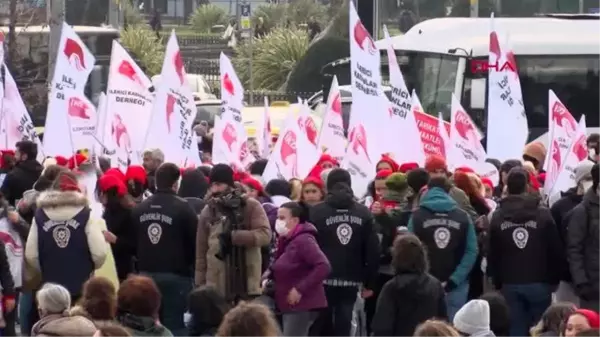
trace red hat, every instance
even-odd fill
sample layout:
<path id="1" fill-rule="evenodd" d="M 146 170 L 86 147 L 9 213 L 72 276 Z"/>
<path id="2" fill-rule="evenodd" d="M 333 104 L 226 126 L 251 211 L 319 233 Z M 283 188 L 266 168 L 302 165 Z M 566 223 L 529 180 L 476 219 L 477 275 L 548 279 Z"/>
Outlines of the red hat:
<path id="1" fill-rule="evenodd" d="M 596 329 L 600 328 L 600 317 L 598 313 L 592 310 L 584 309 L 578 309 L 572 314 L 578 314 L 585 317 L 589 324 L 591 328 Z"/>
<path id="2" fill-rule="evenodd" d="M 233 175 L 234 181 L 240 182 L 248 178 L 251 178 L 251 175 L 248 173 L 244 171 L 237 171 L 235 172 L 234 173 L 234 177 Z"/>
<path id="3" fill-rule="evenodd" d="M 137 165 L 133 165 L 128 167 L 126 172 L 125 175 L 125 179 L 126 181 L 133 180 L 133 181 L 141 183 L 143 185 L 145 185 L 147 181 L 147 175 L 145 169 L 141 166 Z"/>
<path id="4" fill-rule="evenodd" d="M 106 175 L 112 175 L 116 177 L 124 183 L 127 181 L 126 177 L 120 169 L 116 168 L 110 168 L 103 174 Z"/>
<path id="5" fill-rule="evenodd" d="M 425 165 L 425 169 L 426 171 L 431 173 L 436 171 L 441 170 L 447 171 L 447 166 L 445 158 L 439 155 L 430 155 L 426 160 Z"/>
<path id="6" fill-rule="evenodd" d="M 124 182 L 115 175 L 113 174 L 104 174 L 99 178 L 98 183 L 99 188 L 101 192 L 106 192 L 111 189 L 115 188 L 118 196 L 124 196 L 127 192 L 127 188 Z"/>
<path id="7" fill-rule="evenodd" d="M 15 156 L 15 151 L 13 150 L 8 149 L 4 150 L 0 150 L 0 152 L 2 155 L 3 156 L 9 155 L 11 156 Z"/>
<path id="8" fill-rule="evenodd" d="M 264 191 L 262 184 L 256 179 L 250 176 L 248 176 L 241 181 L 242 184 L 251 188 L 254 190 L 255 190 L 262 194 Z"/>
<path id="9" fill-rule="evenodd" d="M 463 166 L 455 169 L 455 172 L 471 173 L 475 173 L 475 172 L 472 168 L 464 166 Z"/>
<path id="10" fill-rule="evenodd" d="M 64 192 L 71 191 L 81 192 L 78 181 L 71 176 L 71 175 L 62 173 L 64 174 L 61 174 L 56 178 L 58 183 L 58 188 L 59 190 Z"/>
<path id="11" fill-rule="evenodd" d="M 339 162 L 332 156 L 328 154 L 322 154 L 318 161 L 316 165 L 319 166 L 321 166 L 326 163 L 330 163 L 334 166 L 339 167 Z"/>
<path id="12" fill-rule="evenodd" d="M 398 171 L 402 173 L 406 173 L 415 169 L 419 168 L 419 167 L 418 163 L 414 162 L 407 162 L 409 163 L 405 163 L 401 164 Z"/>
<path id="13" fill-rule="evenodd" d="M 75 154 L 75 155 L 68 159 L 67 166 L 70 170 L 72 170 L 80 166 L 85 162 L 86 162 L 87 158 L 85 155 L 81 154 Z"/>
<path id="14" fill-rule="evenodd" d="M 392 159 L 388 154 L 382 154 L 381 158 L 378 162 L 376 166 L 376 170 L 381 163 L 385 163 L 389 165 L 391 167 L 392 173 L 397 171 L 399 170 L 399 166 L 397 162 Z"/>
<path id="15" fill-rule="evenodd" d="M 61 156 L 57 156 L 53 158 L 56 160 L 56 164 L 60 166 L 66 167 L 68 165 L 69 161 L 70 160 L 65 157 Z"/>
<path id="16" fill-rule="evenodd" d="M 492 179 L 490 179 L 486 177 L 482 178 L 481 179 L 481 183 L 484 185 L 486 185 L 492 189 L 494 188 L 493 184 L 491 180 Z"/>
<path id="17" fill-rule="evenodd" d="M 375 179 L 378 180 L 382 179 L 386 179 L 395 172 L 391 171 L 393 170 L 384 169 L 377 172 L 376 177 Z"/>
<path id="18" fill-rule="evenodd" d="M 313 176 L 309 176 L 301 183 L 304 185 L 308 184 L 312 184 L 316 186 L 322 191 L 324 190 L 324 186 L 323 182 L 319 177 Z"/>

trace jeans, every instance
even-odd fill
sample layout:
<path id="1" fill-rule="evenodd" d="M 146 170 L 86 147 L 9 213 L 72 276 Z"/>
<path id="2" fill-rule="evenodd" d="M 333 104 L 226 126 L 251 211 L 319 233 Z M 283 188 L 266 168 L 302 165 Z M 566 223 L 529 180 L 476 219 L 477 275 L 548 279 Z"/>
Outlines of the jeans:
<path id="1" fill-rule="evenodd" d="M 286 313 L 282 314 L 283 336 L 308 336 L 309 329 L 317 317 L 319 313 L 312 311 L 308 311 L 304 312 L 298 312 Z"/>
<path id="2" fill-rule="evenodd" d="M 29 314 L 32 309 L 34 305 L 34 299 L 31 291 L 27 291 L 22 293 L 19 299 L 18 312 L 19 319 L 21 331 L 21 335 L 28 336 L 32 327 L 30 320 L 30 314 Z"/>
<path id="3" fill-rule="evenodd" d="M 511 336 L 527 336 L 530 328 L 536 324 L 540 319 L 545 310 L 551 305 L 552 297 L 552 288 L 550 285 L 541 283 L 531 283 L 529 284 L 506 284 L 502 286 L 501 292 L 505 298 L 509 308 L 511 325 L 510 330 Z"/>
<path id="4" fill-rule="evenodd" d="M 458 285 L 455 289 L 450 292 L 446 293 L 446 298 L 445 296 L 447 310 L 448 320 L 450 322 L 452 322 L 455 315 L 458 310 L 467 302 L 469 291 L 469 281 L 465 280 L 462 284 Z"/>
<path id="5" fill-rule="evenodd" d="M 153 279 L 161 293 L 162 297 L 161 308 L 159 313 L 161 324 L 171 331 L 174 336 L 183 336 L 187 334 L 187 330 L 184 321 L 184 315 L 187 310 L 187 299 L 188 295 L 192 289 L 192 280 L 191 278 L 169 273 L 147 273 L 147 275 Z"/>
<path id="6" fill-rule="evenodd" d="M 323 311 L 319 315 L 310 331 L 310 336 L 349 336 L 351 331 L 352 318 L 354 307 L 356 301 L 358 289 L 354 287 L 343 287 L 325 286 L 325 290 L 328 303 L 328 307 Z"/>

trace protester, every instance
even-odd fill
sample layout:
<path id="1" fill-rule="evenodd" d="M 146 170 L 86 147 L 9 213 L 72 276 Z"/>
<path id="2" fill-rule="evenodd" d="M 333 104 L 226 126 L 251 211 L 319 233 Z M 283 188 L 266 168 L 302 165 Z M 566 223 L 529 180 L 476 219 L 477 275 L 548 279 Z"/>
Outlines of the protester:
<path id="1" fill-rule="evenodd" d="M 147 180 L 148 188 L 153 194 L 156 190 L 155 179 L 155 175 L 156 171 L 160 165 L 164 162 L 164 153 L 159 149 L 151 149 L 153 150 L 148 150 L 143 153 L 143 166 L 146 171 L 147 175 Z"/>
<path id="2" fill-rule="evenodd" d="M 269 309 L 264 305 L 257 303 L 253 303 L 241 302 L 226 314 L 217 332 L 216 336 L 225 337 L 243 337 L 247 336 L 268 337 L 274 337 L 281 336 L 278 324 Z"/>
<path id="3" fill-rule="evenodd" d="M 415 337 L 458 337 L 462 336 L 451 326 L 444 321 L 438 320 L 428 320 L 418 326 L 417 327 L 413 335 Z"/>
<path id="4" fill-rule="evenodd" d="M 125 182 L 127 187 L 127 191 L 132 198 L 138 203 L 143 200 L 144 193 L 148 188 L 147 174 L 145 170 L 142 166 L 132 165 L 127 168 L 125 175 Z"/>
<path id="5" fill-rule="evenodd" d="M 315 177 L 309 176 L 303 181 L 302 186 L 301 201 L 307 205 L 312 206 L 317 204 L 323 201 L 325 196 L 324 189 L 324 185 L 320 177 Z"/>
<path id="6" fill-rule="evenodd" d="M 441 281 L 446 292 L 447 311 L 449 319 L 453 319 L 455 313 L 466 303 L 469 290 L 468 276 L 476 260 L 478 251 L 475 230 L 468 214 L 459 207 L 449 194 L 451 185 L 445 176 L 432 177 L 428 185 L 428 189 L 421 198 L 419 208 L 414 211 L 408 225 L 408 230 L 414 233 L 423 243 L 427 247 L 431 269 L 431 274 Z"/>
<path id="7" fill-rule="evenodd" d="M 282 179 L 274 179 L 269 181 L 265 187 L 265 191 L 270 197 L 273 204 L 278 207 L 285 203 L 292 201 L 291 199 L 292 189 L 290 183 Z"/>
<path id="8" fill-rule="evenodd" d="M 207 198 L 207 205 L 198 218 L 198 226 L 196 238 L 196 255 L 195 282 L 196 286 L 208 285 L 213 286 L 231 303 L 235 303 L 241 300 L 250 299 L 261 294 L 260 284 L 262 263 L 261 252 L 261 247 L 269 245 L 271 241 L 271 228 L 265 212 L 258 201 L 248 197 L 234 188 L 233 170 L 228 165 L 218 164 L 213 167 L 210 177 L 211 186 Z"/>
<path id="9" fill-rule="evenodd" d="M 16 150 L 15 154 L 16 164 L 12 170 L 5 177 L 0 188 L 0 191 L 8 201 L 10 205 L 16 206 L 16 201 L 22 198 L 24 192 L 31 189 L 40 176 L 43 169 L 41 164 L 36 159 L 38 152 L 37 143 L 30 141 L 21 141 L 16 143 Z"/>
<path id="10" fill-rule="evenodd" d="M 478 336 L 495 337 L 494 333 L 490 330 L 490 309 L 488 303 L 484 300 L 476 299 L 468 302 L 455 314 L 453 321 L 453 327 L 463 336 Z"/>
<path id="11" fill-rule="evenodd" d="M 82 316 L 70 316 L 69 311 L 71 304 L 71 300 L 70 291 L 64 287 L 60 285 L 52 283 L 46 283 L 37 293 L 36 299 L 37 299 L 38 310 L 40 313 L 40 321 L 35 324 L 32 329 L 32 336 L 91 336 L 95 333 L 96 329 L 92 321 Z"/>
<path id="12" fill-rule="evenodd" d="M 263 158 L 259 159 L 258 159 L 251 164 L 249 168 L 248 172 L 252 175 L 262 176 L 266 167 L 268 160 Z"/>
<path id="13" fill-rule="evenodd" d="M 51 282 L 64 286 L 70 293 L 72 299 L 78 299 L 81 294 L 82 285 L 94 271 L 102 266 L 107 255 L 108 246 L 99 226 L 94 225 L 93 222 L 102 220 L 92 218 L 87 198 L 81 191 L 76 176 L 70 172 L 63 172 L 58 176 L 49 190 L 41 193 L 37 201 L 38 208 L 27 239 L 25 254 L 28 263 L 36 269 L 44 283 Z"/>
<path id="14" fill-rule="evenodd" d="M 14 167 L 16 163 L 15 152 L 11 150 L 0 150 L 0 174 L 6 174 L 10 172 Z"/>
<path id="15" fill-rule="evenodd" d="M 380 159 L 378 163 L 376 165 L 376 172 L 378 172 L 384 170 L 388 170 L 392 172 L 396 172 L 399 170 L 399 166 L 397 162 L 391 157 L 387 154 L 383 154 Z"/>
<path id="16" fill-rule="evenodd" d="M 600 175 L 599 164 L 596 162 L 591 170 L 592 180 L 592 185 L 585 194 L 581 203 L 573 209 L 569 221 L 567 239 L 567 256 L 576 293 L 580 299 L 580 307 L 597 311 L 599 310 L 599 285 L 600 281 L 599 276 L 599 250 L 600 244 L 598 235 L 599 231 Z"/>
<path id="17" fill-rule="evenodd" d="M 302 180 L 293 178 L 289 182 L 290 187 L 291 191 L 290 197 L 291 201 L 293 201 L 297 202 L 301 200 L 302 196 L 302 188 L 303 182 Z"/>
<path id="18" fill-rule="evenodd" d="M 116 316 L 117 302 L 117 293 L 113 283 L 108 279 L 103 277 L 93 276 L 83 285 L 82 296 L 78 304 L 70 309 L 70 315 L 75 316 L 77 315 L 85 317 L 92 321 L 97 328 L 112 324 Z"/>
<path id="19" fill-rule="evenodd" d="M 493 281 L 495 288 L 501 290 L 509 305 L 511 317 L 511 336 L 526 335 L 529 330 L 540 318 L 545 310 L 551 303 L 551 293 L 558 284 L 561 269 L 565 262 L 564 253 L 556 226 L 548 209 L 540 205 L 540 197 L 527 193 L 529 175 L 523 168 L 512 168 L 508 175 L 506 185 L 509 196 L 501 200 L 490 221 L 489 246 L 487 261 L 487 270 Z"/>
<path id="20" fill-rule="evenodd" d="M 178 196 L 185 199 L 194 210 L 199 215 L 204 208 L 205 204 L 204 199 L 209 187 L 206 177 L 199 168 L 191 169 L 185 170 L 182 176 L 178 192 Z"/>
<path id="21" fill-rule="evenodd" d="M 584 309 L 578 309 L 573 313 L 569 316 L 566 322 L 564 332 L 562 335 L 566 337 L 572 337 L 577 336 L 581 332 L 590 329 L 596 329 L 600 328 L 600 318 L 599 314 L 595 311 Z"/>
<path id="22" fill-rule="evenodd" d="M 438 280 L 428 273 L 428 260 L 426 248 L 414 234 L 403 234 L 394 241 L 392 265 L 394 269 L 394 277 L 385 284 L 378 297 L 376 311 L 371 324 L 371 328 L 374 336 L 407 336 L 412 334 L 418 325 L 432 318 L 447 319 L 444 289 L 442 285 Z"/>
<path id="23" fill-rule="evenodd" d="M 188 307 L 191 315 L 188 327 L 188 334 L 191 336 L 215 336 L 216 332 L 222 321 L 226 313 L 230 310 L 230 306 L 214 287 L 203 286 L 194 290 L 189 294 L 188 301 Z"/>
<path id="24" fill-rule="evenodd" d="M 526 145 L 524 149 L 522 157 L 524 161 L 532 163 L 536 171 L 539 171 L 543 169 L 547 150 L 543 143 L 535 141 L 537 142 L 532 142 Z"/>
<path id="25" fill-rule="evenodd" d="M 103 216 L 107 226 L 108 231 L 104 232 L 105 240 L 110 243 L 115 261 L 116 270 L 119 281 L 126 279 L 128 274 L 134 271 L 133 264 L 133 258 L 135 253 L 136 235 L 132 222 L 132 209 L 135 203 L 127 193 L 127 188 L 124 182 L 114 175 L 109 174 L 105 174 L 97 181 L 97 189 L 98 199 L 104 207 Z"/>
<path id="26" fill-rule="evenodd" d="M 274 284 L 274 298 L 278 311 L 282 313 L 283 336 L 307 336 L 310 327 L 317 317 L 317 310 L 328 307 L 323 285 L 323 281 L 327 278 L 331 268 L 327 259 L 319 247 L 315 238 L 317 231 L 313 225 L 307 222 L 307 210 L 296 202 L 284 203 L 279 209 L 276 229 L 279 239 L 276 255 L 270 269 L 269 277 Z"/>
<path id="27" fill-rule="evenodd" d="M 430 178 L 441 177 L 447 178 L 449 176 L 448 167 L 445 159 L 442 156 L 434 155 L 428 157 L 425 164 L 425 169 L 429 174 Z M 471 218 L 473 220 L 477 218 L 477 214 L 470 203 L 468 198 L 465 192 L 453 185 L 451 185 L 449 194 L 452 199 L 458 204 L 459 208 L 466 212 Z"/>
<path id="28" fill-rule="evenodd" d="M 600 134 L 596 133 L 591 133 L 588 137 L 586 141 L 587 147 L 589 154 L 588 159 L 594 163 L 598 163 L 600 158 Z"/>
<path id="29" fill-rule="evenodd" d="M 488 303 L 490 310 L 490 328 L 494 335 L 499 336 L 510 336 L 510 315 L 508 305 L 505 298 L 501 293 L 495 291 L 491 291 L 483 294 L 480 298 Z"/>
<path id="30" fill-rule="evenodd" d="M 132 224 L 136 231 L 136 250 L 137 264 L 139 272 L 147 274 L 151 277 L 164 297 L 160 309 L 160 318 L 164 325 L 176 335 L 185 334 L 185 327 L 183 317 L 185 310 L 186 296 L 192 288 L 192 273 L 195 257 L 195 237 L 197 225 L 197 215 L 185 199 L 180 198 L 176 194 L 179 187 L 180 169 L 172 163 L 163 163 L 155 172 L 156 190 L 154 194 L 135 207 L 132 212 Z"/>
<path id="31" fill-rule="evenodd" d="M 568 317 L 578 309 L 572 303 L 564 302 L 556 302 L 546 309 L 537 325 L 531 328 L 529 332 L 532 337 L 547 337 L 560 336 L 563 329 L 563 325 L 567 322 Z"/>
<path id="32" fill-rule="evenodd" d="M 407 173 L 406 178 L 408 186 L 410 187 L 412 192 L 407 198 L 409 204 L 409 208 L 412 210 L 418 207 L 418 195 L 422 188 L 426 186 L 430 178 L 429 174 L 426 170 L 421 168 L 417 168 Z"/>
<path id="33" fill-rule="evenodd" d="M 515 167 L 522 167 L 522 162 L 519 160 L 508 160 L 501 164 L 499 170 L 500 180 L 497 186 L 495 187 L 493 195 L 496 199 L 502 198 L 502 193 L 506 184 L 508 174 L 511 169 Z"/>
<path id="34" fill-rule="evenodd" d="M 383 195 L 387 193 L 386 179 L 394 172 L 388 169 L 380 169 L 376 174 L 373 187 L 374 189 L 374 201 L 380 201 L 383 196 Z"/>
<path id="35" fill-rule="evenodd" d="M 159 309 L 161 305 L 162 296 L 155 282 L 150 277 L 132 275 L 122 282 L 117 293 L 117 321 L 130 331 L 133 336 L 173 336 L 173 334 L 164 326 L 159 323 Z"/>
<path id="36" fill-rule="evenodd" d="M 317 240 L 321 249 L 328 259 L 331 265 L 331 273 L 324 283 L 328 307 L 316 321 L 314 331 L 324 335 L 348 336 L 350 331 L 353 310 L 359 288 L 363 287 L 362 297 L 367 298 L 373 295 L 371 288 L 376 279 L 379 265 L 379 246 L 371 213 L 367 208 L 354 200 L 354 196 L 351 186 L 351 177 L 347 170 L 341 169 L 334 169 L 328 176 L 326 185 L 328 193 L 324 202 L 314 206 L 310 210 L 309 222 L 316 226 L 318 233 Z"/>
<path id="37" fill-rule="evenodd" d="M 590 188 L 593 183 L 591 171 L 594 164 L 587 160 L 580 163 L 575 169 L 575 178 L 576 186 L 563 193 L 560 199 L 551 205 L 550 211 L 557 226 L 562 245 L 566 253 L 567 241 L 567 228 L 572 211 L 583 199 L 584 193 Z M 579 305 L 579 299 L 575 293 L 572 283 L 572 278 L 569 270 L 566 268 L 561 273 L 561 280 L 558 288 L 556 292 L 556 301 L 567 301 Z"/>

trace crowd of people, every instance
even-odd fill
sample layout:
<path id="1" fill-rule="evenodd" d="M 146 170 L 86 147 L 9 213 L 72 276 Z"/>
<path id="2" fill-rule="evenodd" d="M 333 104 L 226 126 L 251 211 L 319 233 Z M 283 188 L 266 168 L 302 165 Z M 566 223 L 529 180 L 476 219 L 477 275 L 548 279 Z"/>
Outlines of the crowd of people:
<path id="1" fill-rule="evenodd" d="M 146 150 L 141 166 L 130 165 L 125 173 L 113 167 L 104 159 L 77 154 L 70 158 L 55 157 L 38 164 L 36 143 L 23 141 L 16 144 L 16 151 L 2 151 L 0 163 L 0 284 L 2 288 L 2 335 L 16 335 L 15 327 L 18 321 L 22 335 L 41 336 L 184 336 L 350 336 L 599 336 L 599 203 L 600 199 L 599 134 L 588 137 L 589 158 L 575 168 L 576 185 L 550 206 L 542 192 L 545 148 L 540 142 L 527 145 L 521 158 L 506 161 L 486 160 L 497 167 L 501 177 L 497 185 L 465 166 L 450 171 L 443 157 L 429 156 L 422 168 L 417 163 L 398 163 L 385 154 L 376 165 L 376 177 L 363 198 L 354 197 L 351 175 L 325 153 L 306 179 L 262 181 L 267 160 L 258 159 L 243 173 L 223 163 L 183 169 L 165 161 L 161 150 Z M 88 191 L 80 177 L 94 172 L 97 176 L 95 191 Z M 24 252 L 20 255 L 14 252 L 20 241 Z M 101 214 L 93 211 L 95 204 L 101 205 Z M 18 233 L 18 241 L 5 232 Z"/>

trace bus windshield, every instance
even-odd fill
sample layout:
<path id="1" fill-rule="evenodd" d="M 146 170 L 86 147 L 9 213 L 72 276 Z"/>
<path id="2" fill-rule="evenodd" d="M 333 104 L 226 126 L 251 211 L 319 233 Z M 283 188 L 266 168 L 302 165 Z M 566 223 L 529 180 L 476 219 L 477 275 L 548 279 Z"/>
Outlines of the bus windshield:
<path id="1" fill-rule="evenodd" d="M 396 51 L 399 64 L 407 86 L 410 91 L 415 90 L 426 113 L 437 115 L 438 111 L 442 113 L 445 119 L 449 119 L 450 114 L 451 98 L 454 91 L 459 59 L 457 56 L 431 53 L 408 51 Z M 389 70 L 386 64 L 383 68 L 384 81 L 389 83 Z M 385 56 L 384 60 L 388 60 Z"/>

